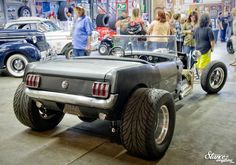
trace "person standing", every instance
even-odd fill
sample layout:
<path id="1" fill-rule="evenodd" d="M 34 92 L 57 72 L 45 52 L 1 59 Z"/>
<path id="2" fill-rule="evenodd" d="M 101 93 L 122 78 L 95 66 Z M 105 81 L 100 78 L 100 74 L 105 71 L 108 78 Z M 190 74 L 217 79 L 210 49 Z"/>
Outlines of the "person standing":
<path id="1" fill-rule="evenodd" d="M 211 59 L 211 52 L 213 52 L 215 43 L 214 39 L 214 35 L 212 30 L 209 26 L 210 20 L 210 18 L 208 14 L 203 14 L 200 18 L 200 22 L 194 33 L 194 38 L 196 42 L 196 50 L 200 51 L 202 55 L 200 56 L 195 65 L 195 66 L 198 70 L 200 74 L 204 68 L 210 63 Z"/>
<path id="2" fill-rule="evenodd" d="M 90 18 L 85 15 L 85 11 L 84 7 L 80 6 L 76 6 L 75 9 L 75 13 L 76 15 L 75 20 L 72 37 L 73 53 L 74 56 L 85 56 L 91 51 L 92 33 L 93 28 L 92 23 Z"/>
<path id="3" fill-rule="evenodd" d="M 189 69 L 192 63 L 192 52 L 194 51 L 195 47 L 195 42 L 193 38 L 193 34 L 194 30 L 197 26 L 198 22 L 198 16 L 197 12 L 193 11 L 189 16 L 186 23 L 185 23 L 183 27 L 182 32 L 184 35 L 183 51 L 188 57 L 188 67 Z"/>
<path id="4" fill-rule="evenodd" d="M 132 35 L 146 35 L 146 32 L 144 20 L 140 17 L 140 9 L 138 8 L 134 8 L 132 11 L 132 15 L 128 24 L 127 30 L 127 34 Z M 144 46 L 143 38 L 141 37 L 142 38 L 137 38 L 137 40 L 133 41 L 133 45 L 135 50 L 144 50 L 145 47 Z M 133 30 L 137 29 L 136 30 L 138 29 L 138 31 L 133 31 Z"/>
<path id="5" fill-rule="evenodd" d="M 128 16 L 128 12 L 129 11 L 126 10 L 122 11 L 122 15 L 119 17 L 117 22 L 116 23 L 117 34 L 124 35 L 126 35 L 127 34 L 126 29 L 127 31 L 128 24 L 130 20 L 130 17 Z"/>
<path id="6" fill-rule="evenodd" d="M 234 50 L 236 47 L 236 8 L 234 8 L 232 10 L 233 20 L 233 24 L 232 25 L 233 29 L 233 33 L 232 40 Z M 235 58 L 231 64 L 229 65 L 233 66 L 236 66 L 236 56 Z M 236 55 L 236 52 L 233 54 Z"/>
<path id="7" fill-rule="evenodd" d="M 196 12 L 192 12 L 189 16 L 186 23 L 183 26 L 182 33 L 184 34 L 184 38 L 183 51 L 187 54 L 191 54 L 194 49 L 195 45 L 193 37 L 193 34 L 194 30 L 197 26 L 198 20 L 198 16 Z"/>
<path id="8" fill-rule="evenodd" d="M 228 25 L 226 31 L 226 36 L 227 40 L 231 38 L 232 34 L 232 32 L 233 26 L 232 28 L 233 24 L 233 17 L 231 13 L 229 11 L 227 18 Z"/>
<path id="9" fill-rule="evenodd" d="M 228 25 L 228 21 L 227 17 L 224 17 L 222 12 L 220 12 L 219 14 L 220 26 L 220 30 L 221 28 L 220 34 L 221 42 L 226 42 L 226 30 Z"/>
<path id="10" fill-rule="evenodd" d="M 153 50 L 160 48 L 165 48 L 167 47 L 168 39 L 167 37 L 160 37 L 162 36 L 166 36 L 170 34 L 170 25 L 168 21 L 166 20 L 166 16 L 165 12 L 160 10 L 157 15 L 157 20 L 154 20 L 150 25 L 148 29 L 147 33 L 151 35 L 151 36 L 156 35 L 161 36 L 159 37 L 150 37 L 149 40 L 150 44 L 150 48 Z"/>
<path id="11" fill-rule="evenodd" d="M 177 46 L 177 50 L 178 52 L 182 52 L 183 42 L 183 37 L 181 24 L 180 22 L 181 16 L 178 12 L 178 14 L 175 14 L 173 17 L 175 21 L 174 23 L 175 27 L 175 33 Z"/>
<path id="12" fill-rule="evenodd" d="M 216 44 L 218 40 L 219 29 L 220 31 L 221 27 L 220 29 L 221 25 L 219 24 L 221 24 L 219 18 L 216 18 L 215 21 L 215 26 L 213 26 L 213 29 L 212 27 L 215 41 Z"/>

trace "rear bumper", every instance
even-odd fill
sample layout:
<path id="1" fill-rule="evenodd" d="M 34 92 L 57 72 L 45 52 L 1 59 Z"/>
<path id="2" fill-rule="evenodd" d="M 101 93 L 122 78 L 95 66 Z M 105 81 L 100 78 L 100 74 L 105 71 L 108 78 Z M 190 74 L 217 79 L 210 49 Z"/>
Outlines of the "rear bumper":
<path id="1" fill-rule="evenodd" d="M 116 102 L 118 97 L 118 94 L 111 94 L 109 98 L 107 99 L 100 99 L 88 97 L 84 96 L 67 94 L 54 92 L 42 91 L 34 90 L 27 88 L 26 87 L 25 92 L 30 98 L 56 102 L 67 104 L 71 104 L 81 106 L 92 108 L 104 109 L 107 110 L 112 109 Z"/>

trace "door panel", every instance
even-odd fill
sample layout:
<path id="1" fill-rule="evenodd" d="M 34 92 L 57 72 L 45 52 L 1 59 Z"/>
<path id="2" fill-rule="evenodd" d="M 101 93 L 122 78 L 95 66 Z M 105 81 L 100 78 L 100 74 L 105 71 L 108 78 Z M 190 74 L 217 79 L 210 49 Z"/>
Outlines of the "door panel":
<path id="1" fill-rule="evenodd" d="M 171 92 L 175 91 L 177 85 L 178 75 L 178 71 L 176 62 L 175 61 L 173 62 L 164 62 L 156 64 L 159 69 L 160 75 L 160 89 L 163 89 L 168 91 Z"/>

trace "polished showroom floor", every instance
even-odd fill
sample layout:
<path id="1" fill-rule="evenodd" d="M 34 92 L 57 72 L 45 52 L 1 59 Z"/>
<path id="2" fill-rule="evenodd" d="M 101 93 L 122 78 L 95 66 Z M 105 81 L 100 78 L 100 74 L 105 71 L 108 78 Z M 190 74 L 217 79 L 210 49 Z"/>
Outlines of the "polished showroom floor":
<path id="1" fill-rule="evenodd" d="M 137 164 L 148 165 L 152 164 L 165 165 L 190 165 L 195 164 L 200 165 L 207 164 L 222 164 L 213 159 L 210 160 L 209 154 L 216 154 L 227 157 L 236 163 L 236 67 L 228 66 L 235 56 L 228 55 L 224 43 L 218 43 L 214 53 L 213 59 L 217 59 L 225 62 L 228 68 L 228 80 L 223 90 L 216 95 L 207 95 L 196 81 L 194 91 L 189 96 L 182 101 L 176 103 L 177 109 L 177 117 L 175 131 L 170 147 L 167 151 L 165 156 L 160 161 L 148 161 L 130 156 L 116 140 L 110 137 L 109 128 L 109 123 L 104 121 L 96 121 L 92 123 L 85 123 L 80 121 L 76 116 L 66 115 L 62 122 L 53 130 L 41 133 L 33 131 L 19 123 L 14 114 L 12 105 L 14 92 L 21 80 L 1 75 L 0 78 L 0 165 L 7 165 L 11 164 L 20 165 L 30 165 L 34 164 L 47 165 L 76 165 L 91 164 L 96 165 L 125 164 Z"/>

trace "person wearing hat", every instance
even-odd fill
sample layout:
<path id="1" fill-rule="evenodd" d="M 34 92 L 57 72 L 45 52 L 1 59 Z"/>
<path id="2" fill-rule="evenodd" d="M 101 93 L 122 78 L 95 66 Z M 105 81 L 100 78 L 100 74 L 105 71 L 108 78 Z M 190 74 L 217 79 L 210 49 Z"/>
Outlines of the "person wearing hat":
<path id="1" fill-rule="evenodd" d="M 92 51 L 91 50 L 92 34 L 92 32 L 93 28 L 92 23 L 90 18 L 85 15 L 85 11 L 84 7 L 80 6 L 76 6 L 75 8 L 75 12 L 76 16 L 75 18 L 73 31 L 72 36 L 73 54 L 75 56 L 86 56 L 88 52 Z"/>

